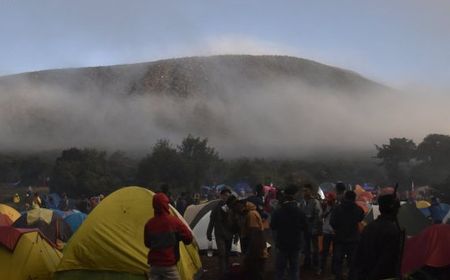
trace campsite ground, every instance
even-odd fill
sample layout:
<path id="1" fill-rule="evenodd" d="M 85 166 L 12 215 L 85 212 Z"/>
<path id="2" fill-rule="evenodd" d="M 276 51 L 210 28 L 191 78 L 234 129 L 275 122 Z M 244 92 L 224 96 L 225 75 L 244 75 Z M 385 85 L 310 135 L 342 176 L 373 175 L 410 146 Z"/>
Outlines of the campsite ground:
<path id="1" fill-rule="evenodd" d="M 204 270 L 205 270 L 201 279 L 204 280 L 210 280 L 212 279 L 217 280 L 221 279 L 221 275 L 220 275 L 217 261 L 217 257 L 208 257 L 205 255 L 201 255 L 201 258 Z M 311 270 L 307 270 L 301 269 L 300 276 L 301 274 L 301 279 L 307 280 L 318 279 L 325 280 L 329 280 L 334 279 L 330 272 L 325 273 L 319 276 L 315 274 L 315 272 Z M 266 263 L 265 274 L 265 280 L 274 280 L 274 259 L 271 255 Z M 240 257 L 232 257 L 229 263 L 240 263 Z"/>
<path id="2" fill-rule="evenodd" d="M 211 279 L 218 280 L 222 279 L 219 270 L 218 261 L 216 256 L 212 257 L 209 257 L 205 254 L 201 254 L 201 258 L 204 271 L 203 276 L 200 278 L 203 280 L 209 280 Z M 308 270 L 301 268 L 300 273 L 300 278 L 306 280 L 328 280 L 335 279 L 331 273 L 331 268 L 329 264 L 326 271 L 319 276 L 314 270 Z M 273 253 L 269 249 L 269 257 L 266 263 L 265 272 L 265 280 L 274 280 L 274 263 L 275 259 Z M 242 258 L 238 256 L 234 256 L 230 258 L 230 264 L 237 263 L 242 263 Z M 266 236 L 267 240 L 270 244 L 274 244 L 271 237 L 270 230 L 266 230 Z"/>

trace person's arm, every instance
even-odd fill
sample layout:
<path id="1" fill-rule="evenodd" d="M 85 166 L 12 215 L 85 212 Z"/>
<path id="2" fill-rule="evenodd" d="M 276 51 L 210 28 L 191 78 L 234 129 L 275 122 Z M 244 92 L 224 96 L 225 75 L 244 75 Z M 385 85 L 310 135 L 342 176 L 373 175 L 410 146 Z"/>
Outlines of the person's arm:
<path id="1" fill-rule="evenodd" d="M 191 231 L 182 221 L 178 219 L 177 233 L 183 243 L 187 245 L 193 242 L 193 236 Z"/>
<path id="2" fill-rule="evenodd" d="M 210 242 L 212 239 L 212 232 L 214 228 L 215 224 L 216 216 L 216 209 L 218 208 L 214 208 L 210 215 L 210 218 L 207 230 L 207 238 Z"/>
<path id="3" fill-rule="evenodd" d="M 279 224 L 279 220 L 278 216 L 279 211 L 277 209 L 272 215 L 271 221 L 270 224 L 270 228 L 274 231 L 278 230 Z"/>
<path id="4" fill-rule="evenodd" d="M 144 228 L 144 243 L 147 248 L 151 248 L 151 239 L 150 234 L 148 230 L 147 223 Z"/>
<path id="5" fill-rule="evenodd" d="M 331 227 L 335 230 L 337 229 L 339 221 L 338 223 L 338 214 L 339 208 L 334 209 L 331 213 L 330 222 Z"/>

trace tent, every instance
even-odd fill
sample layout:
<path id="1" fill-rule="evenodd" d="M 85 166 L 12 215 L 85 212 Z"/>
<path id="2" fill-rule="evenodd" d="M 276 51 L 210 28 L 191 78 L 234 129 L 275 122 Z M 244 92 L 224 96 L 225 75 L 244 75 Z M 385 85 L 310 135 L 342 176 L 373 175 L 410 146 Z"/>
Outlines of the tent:
<path id="1" fill-rule="evenodd" d="M 19 212 L 13 208 L 5 204 L 0 204 L 0 213 L 3 214 L 7 215 L 13 223 L 15 221 L 21 216 Z"/>
<path id="2" fill-rule="evenodd" d="M 416 201 L 416 207 L 419 209 L 427 208 L 431 206 L 431 205 L 428 201 L 422 200 L 418 201 Z"/>
<path id="3" fill-rule="evenodd" d="M 56 244 L 57 240 L 58 239 L 62 241 L 67 242 L 72 235 L 72 231 L 70 227 L 62 218 L 57 215 L 51 210 L 43 208 L 36 208 L 26 212 L 18 219 L 14 222 L 13 226 L 17 228 L 37 228 L 52 242 Z"/>
<path id="4" fill-rule="evenodd" d="M 450 225 L 438 224 L 429 227 L 418 235 L 411 238 L 406 241 L 403 257 L 402 266 L 402 274 L 410 273 L 424 266 L 428 266 L 437 268 L 449 266 L 450 264 Z"/>
<path id="5" fill-rule="evenodd" d="M 61 200 L 61 197 L 56 193 L 51 193 L 47 195 L 46 200 L 46 204 L 48 208 L 55 209 L 59 209 L 59 205 Z"/>
<path id="6" fill-rule="evenodd" d="M 71 228 L 72 232 L 75 232 L 81 225 L 86 218 L 87 216 L 86 214 L 76 210 L 73 210 L 71 214 L 67 215 L 64 219 L 64 221 L 68 223 Z"/>
<path id="7" fill-rule="evenodd" d="M 52 275 L 56 269 L 63 255 L 55 248 L 51 244 L 37 229 L 19 229 L 11 227 L 0 227 L 0 274 L 3 279 L 13 280 L 40 279 L 52 279 Z"/>
<path id="8" fill-rule="evenodd" d="M 251 187 L 248 183 L 244 182 L 238 182 L 233 188 L 236 193 L 241 196 L 244 194 L 250 193 L 252 192 L 252 188 Z"/>
<path id="9" fill-rule="evenodd" d="M 13 222 L 9 216 L 5 214 L 1 213 L 0 214 L 0 226 L 10 226 L 14 223 Z"/>
<path id="10" fill-rule="evenodd" d="M 417 234 L 431 224 L 429 220 L 422 214 L 420 210 L 416 208 L 414 204 L 405 204 L 401 206 L 399 211 L 398 218 L 400 226 L 406 230 L 406 235 L 412 236 Z M 379 206 L 377 205 L 372 205 L 372 206 L 365 218 L 363 223 L 367 224 L 376 219 L 380 215 Z"/>
<path id="11" fill-rule="evenodd" d="M 71 238 L 64 251 L 64 255 L 54 279 L 139 279 L 144 280 L 148 271 L 147 256 L 148 250 L 144 244 L 144 225 L 153 215 L 152 201 L 154 193 L 145 188 L 137 187 L 127 187 L 116 191 L 108 196 L 93 210 Z M 180 242 L 180 260 L 177 265 L 182 279 L 186 280 L 194 279 L 201 271 L 201 263 L 196 242 L 187 246 Z M 177 216 L 184 220 L 175 209 L 171 207 L 172 214 Z"/>
<path id="12" fill-rule="evenodd" d="M 197 205 L 191 205 L 187 207 L 183 217 L 190 226 L 192 230 L 194 224 L 198 223 L 198 217 L 202 217 L 205 213 L 213 209 L 219 204 L 220 200 L 216 199 L 217 200 L 213 200 Z M 198 215 L 201 210 L 202 210 L 202 214 Z M 193 220 L 196 219 L 195 221 Z"/>
<path id="13" fill-rule="evenodd" d="M 416 208 L 415 204 L 409 204 L 409 203 L 401 206 L 399 210 L 398 217 L 400 227 L 405 228 L 407 236 L 413 236 L 419 233 L 432 223 L 422 214 L 420 210 Z"/>
<path id="14" fill-rule="evenodd" d="M 187 221 L 192 229 L 198 244 L 199 250 L 207 250 L 209 241 L 207 239 L 206 235 L 211 213 L 214 208 L 219 204 L 220 200 L 214 200 L 203 204 L 197 205 L 192 205 L 187 208 L 184 216 L 186 221 Z M 241 252 L 240 247 L 240 243 L 236 244 L 232 244 L 232 252 Z M 213 233 L 213 249 L 216 250 L 217 246 L 214 237 L 214 231 Z"/>

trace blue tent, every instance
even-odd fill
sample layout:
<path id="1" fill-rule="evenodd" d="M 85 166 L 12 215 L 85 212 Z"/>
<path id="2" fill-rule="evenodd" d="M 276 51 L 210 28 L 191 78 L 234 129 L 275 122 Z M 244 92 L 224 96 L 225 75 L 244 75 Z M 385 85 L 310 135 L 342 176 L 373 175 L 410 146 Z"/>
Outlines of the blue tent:
<path id="1" fill-rule="evenodd" d="M 246 193 L 251 193 L 252 191 L 252 189 L 248 183 L 244 182 L 239 182 L 234 186 L 234 190 L 237 194 Z"/>
<path id="2" fill-rule="evenodd" d="M 64 220 L 68 223 L 71 228 L 73 232 L 75 232 L 83 222 L 86 219 L 87 215 L 79 211 L 75 210 L 74 209 L 73 213 L 64 218 Z"/>
<path id="3" fill-rule="evenodd" d="M 54 209 L 58 209 L 59 205 L 59 204 L 61 200 L 60 196 L 56 193 L 51 193 L 47 195 L 46 203 L 47 207 L 47 208 Z"/>

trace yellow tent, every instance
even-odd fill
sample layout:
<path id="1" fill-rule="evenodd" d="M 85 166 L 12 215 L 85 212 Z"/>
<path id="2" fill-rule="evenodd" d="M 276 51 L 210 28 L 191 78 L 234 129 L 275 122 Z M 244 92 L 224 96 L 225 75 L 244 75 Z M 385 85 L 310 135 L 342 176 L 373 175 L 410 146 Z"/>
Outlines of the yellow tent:
<path id="1" fill-rule="evenodd" d="M 27 230 L 17 229 L 10 227 L 1 227 L 0 232 L 6 244 L 0 245 L 0 273 L 1 279 L 15 280 L 42 279 L 51 279 L 63 255 L 47 241 L 37 230 Z"/>
<path id="2" fill-rule="evenodd" d="M 11 207 L 5 204 L 0 204 L 0 213 L 5 214 L 13 221 L 11 222 L 15 222 L 21 215 L 18 211 Z"/>
<path id="3" fill-rule="evenodd" d="M 148 250 L 144 244 L 144 225 L 153 215 L 152 200 L 154 193 L 144 188 L 138 187 L 125 187 L 106 197 L 90 214 L 68 243 L 64 251 L 64 256 L 54 278 L 59 279 L 146 279 L 146 274 L 148 270 L 147 259 Z M 196 244 L 186 246 L 180 242 L 180 260 L 177 265 L 182 279 L 187 280 L 194 279 L 201 272 L 201 263 L 198 253 L 198 248 Z M 184 221 L 182 217 L 171 207 L 172 213 Z"/>
<path id="4" fill-rule="evenodd" d="M 416 207 L 420 209 L 427 208 L 431 206 L 431 205 L 428 201 L 422 200 L 420 201 L 416 201 Z"/>

